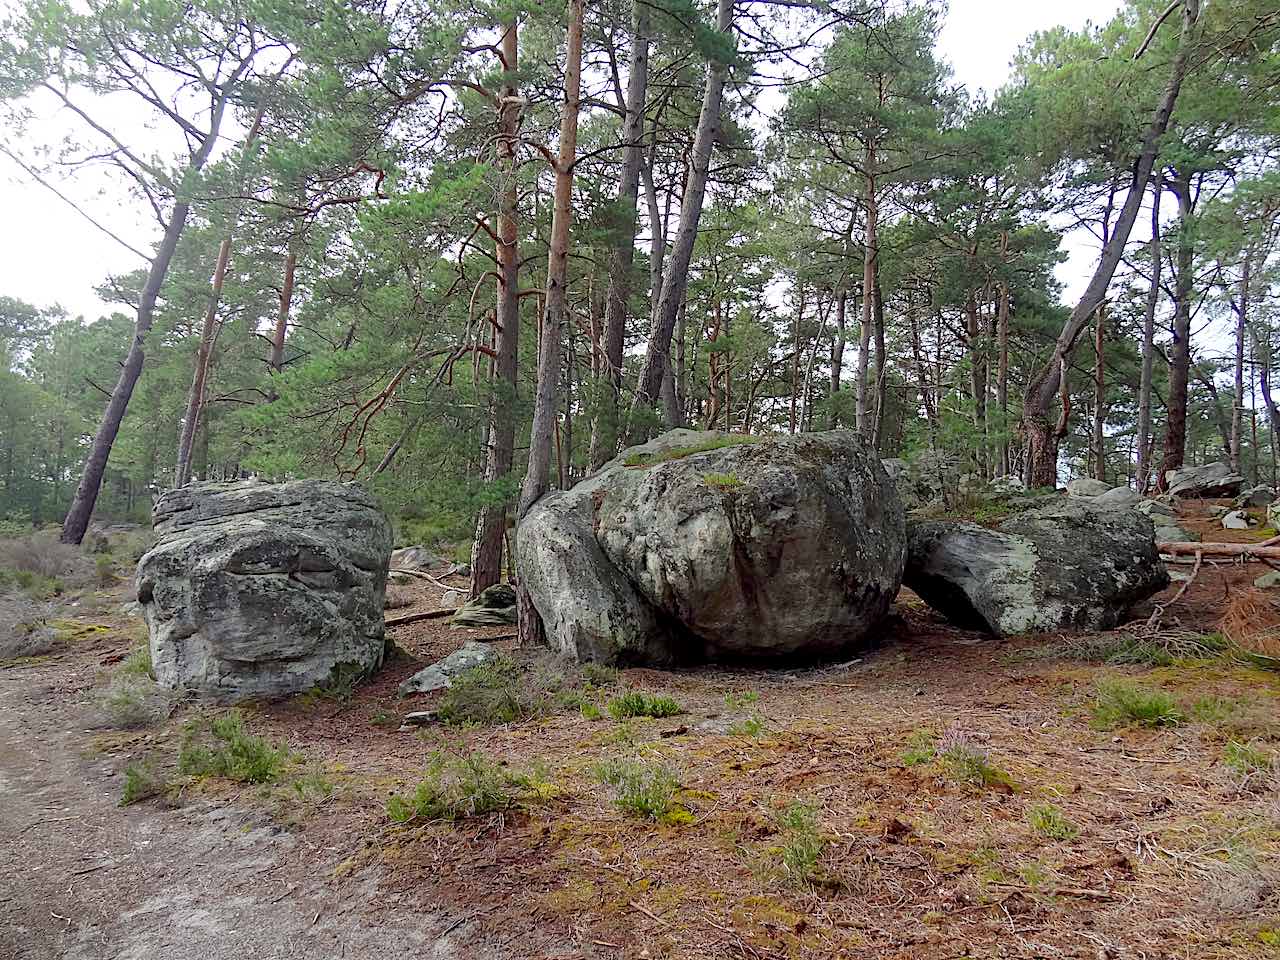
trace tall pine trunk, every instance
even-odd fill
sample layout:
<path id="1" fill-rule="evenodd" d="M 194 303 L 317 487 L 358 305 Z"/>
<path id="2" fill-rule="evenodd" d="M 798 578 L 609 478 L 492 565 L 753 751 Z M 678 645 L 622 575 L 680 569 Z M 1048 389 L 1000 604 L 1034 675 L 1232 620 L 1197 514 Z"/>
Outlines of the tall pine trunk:
<path id="1" fill-rule="evenodd" d="M 496 253 L 499 275 L 496 300 L 497 346 L 489 409 L 488 438 L 484 476 L 486 484 L 495 484 L 509 477 L 513 463 L 516 419 L 519 330 L 519 261 L 517 211 L 518 193 L 516 149 L 519 132 L 521 106 L 515 80 L 518 63 L 518 20 L 514 18 L 506 26 L 500 42 L 505 77 L 499 100 L 497 151 L 503 184 L 499 196 Z M 508 503 L 502 502 L 486 506 L 479 516 L 472 548 L 472 574 L 470 591 L 472 597 L 500 581 L 503 546 L 507 525 Z"/>
<path id="2" fill-rule="evenodd" d="M 279 374 L 283 368 L 283 359 L 295 282 L 297 258 L 296 251 L 291 243 L 287 251 L 283 271 L 282 285 L 272 343 L 270 366 L 272 373 Z"/>
<path id="3" fill-rule="evenodd" d="M 218 328 L 217 314 L 232 245 L 232 237 L 229 233 L 220 243 L 212 282 L 209 302 L 201 329 L 199 345 L 177 453 L 173 487 L 184 487 L 190 478 L 192 451 L 196 433 L 203 410 L 207 379 Z"/>
<path id="4" fill-rule="evenodd" d="M 1096 312 L 1095 327 L 1094 413 L 1093 424 L 1094 479 L 1106 481 L 1105 438 L 1105 350 L 1106 305 L 1101 303 Z"/>
<path id="5" fill-rule="evenodd" d="M 1177 197 L 1179 213 L 1179 231 L 1175 255 L 1177 266 L 1174 294 L 1175 304 L 1167 406 L 1167 422 L 1160 476 L 1157 481 L 1160 489 L 1167 489 L 1167 473 L 1183 466 L 1185 458 L 1187 404 L 1190 370 L 1191 305 L 1194 278 L 1193 273 L 1194 253 L 1191 232 L 1192 199 L 1190 173 L 1176 172 L 1170 185 Z"/>
<path id="6" fill-rule="evenodd" d="M 1152 275 L 1145 306 L 1141 352 L 1141 367 L 1136 445 L 1137 492 L 1145 494 L 1149 486 L 1151 469 L 1151 407 L 1155 349 L 1154 344 L 1155 319 L 1160 297 L 1160 280 L 1162 261 L 1160 226 L 1161 177 L 1158 173 L 1153 179 L 1151 238 L 1149 248 Z"/>
<path id="7" fill-rule="evenodd" d="M 1008 429 L 1009 321 L 1010 323 L 1010 301 L 1008 284 L 1002 281 L 999 285 L 999 296 L 997 325 L 997 404 L 1000 419 L 999 454 L 998 471 L 1000 476 L 1007 476 L 1010 472 L 1010 447 Z M 1007 234 L 1004 238 L 1007 244 Z"/>
<path id="8" fill-rule="evenodd" d="M 192 448 L 203 413 L 206 387 L 214 346 L 220 326 L 217 317 L 225 275 L 229 260 L 235 231 L 239 221 L 240 210 L 237 206 L 232 211 L 226 234 L 220 243 L 212 283 L 209 303 L 201 330 L 200 342 L 176 458 L 174 487 L 182 487 L 188 482 L 191 471 Z M 259 105 L 244 141 L 243 157 L 247 159 L 260 131 L 266 107 L 264 99 Z M 203 440 L 208 443 L 207 426 Z"/>
<path id="9" fill-rule="evenodd" d="M 720 134 L 723 91 L 728 72 L 728 64 L 713 59 L 709 64 L 686 183 L 681 202 L 680 217 L 657 302 L 645 357 L 641 367 L 628 425 L 628 434 L 632 440 L 642 439 L 649 431 L 646 414 L 659 398 L 663 380 L 670 368 L 670 347 L 679 308 L 685 296 L 689 268 L 702 210 L 713 147 Z M 717 0 L 717 29 L 730 41 L 733 19 L 733 0 Z M 669 425 L 679 425 L 671 422 L 672 409 L 665 410 Z"/>
<path id="10" fill-rule="evenodd" d="M 1247 305 L 1249 296 L 1252 249 L 1246 249 L 1243 258 L 1240 285 L 1240 308 L 1237 313 L 1237 320 L 1235 336 L 1234 399 L 1231 421 L 1231 440 L 1230 461 L 1233 472 L 1241 473 L 1242 462 L 1243 416 L 1245 399 L 1244 380 L 1245 356 L 1245 343 L 1247 323 Z"/>
<path id="11" fill-rule="evenodd" d="M 873 142 L 869 142 L 865 151 L 864 194 L 865 228 L 864 232 L 863 297 L 857 373 L 855 418 L 857 431 L 864 437 L 872 437 L 874 433 L 873 412 L 870 404 L 868 372 L 870 347 L 875 324 L 876 297 L 878 270 L 878 215 L 874 166 L 876 162 L 876 148 Z"/>
<path id="12" fill-rule="evenodd" d="M 522 520 L 533 506 L 549 489 L 553 443 L 558 417 L 561 329 L 565 320 L 573 182 L 580 106 L 584 8 L 584 0 L 570 0 L 570 17 L 567 32 L 565 76 L 565 100 L 561 121 L 558 154 L 556 159 L 552 223 L 548 257 L 548 271 L 537 367 L 537 376 L 528 466 L 518 507 L 518 520 Z M 526 646 L 541 645 L 545 638 L 543 625 L 522 576 L 517 583 L 518 634 L 520 644 Z"/>
<path id="13" fill-rule="evenodd" d="M 589 459 L 592 470 L 598 468 L 616 453 L 619 422 L 625 325 L 634 259 L 639 186 L 645 151 L 643 140 L 649 65 L 649 7 L 645 0 L 633 2 L 633 43 L 625 101 L 625 117 L 621 134 L 624 145 L 616 206 L 616 235 L 610 255 L 604 342 L 606 381 L 601 403 L 593 427 Z"/>

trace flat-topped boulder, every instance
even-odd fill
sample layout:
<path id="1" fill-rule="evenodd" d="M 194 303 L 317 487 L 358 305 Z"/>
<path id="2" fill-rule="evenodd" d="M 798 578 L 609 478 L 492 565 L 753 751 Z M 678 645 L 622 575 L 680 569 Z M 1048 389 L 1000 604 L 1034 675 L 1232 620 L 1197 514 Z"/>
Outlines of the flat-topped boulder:
<path id="1" fill-rule="evenodd" d="M 136 594 L 148 627 L 156 680 L 165 687 L 184 690 L 204 700 L 227 702 L 301 692 L 334 680 L 367 674 L 380 665 L 384 655 L 383 601 L 391 546 L 391 527 L 376 499 L 356 485 L 317 480 L 299 480 L 275 484 L 252 481 L 197 483 L 161 494 L 152 511 L 157 542 L 139 561 Z"/>
<path id="2" fill-rule="evenodd" d="M 896 490 L 880 462 L 851 431 L 760 438 L 678 430 L 629 450 L 572 489 L 544 497 L 521 523 L 517 535 L 517 563 L 554 648 L 576 658 L 618 663 L 671 663 L 713 659 L 773 661 L 834 656 L 866 644 L 899 589 L 906 549 L 903 509 Z"/>
<path id="3" fill-rule="evenodd" d="M 1168 471 L 1166 475 L 1167 492 L 1172 496 L 1186 498 L 1213 498 L 1234 497 L 1238 495 L 1246 481 L 1244 477 L 1232 470 L 1228 464 L 1221 462 L 1216 462 L 1198 466 L 1194 466 Z"/>
<path id="4" fill-rule="evenodd" d="M 1134 509 L 1067 498 L 1017 514 L 991 529 L 963 521 L 940 520 L 912 524 L 904 583 L 957 626 L 1003 635 L 1045 631 L 1110 629 L 1123 621 L 1129 609 L 1167 586 L 1170 580 L 1155 548 L 1155 531 L 1151 519 Z"/>

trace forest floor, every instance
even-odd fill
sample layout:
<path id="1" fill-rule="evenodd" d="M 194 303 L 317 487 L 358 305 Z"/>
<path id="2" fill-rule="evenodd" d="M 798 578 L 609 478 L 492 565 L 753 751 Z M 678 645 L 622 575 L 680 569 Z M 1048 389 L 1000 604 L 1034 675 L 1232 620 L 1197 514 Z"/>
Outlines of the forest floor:
<path id="1" fill-rule="evenodd" d="M 91 720 L 104 683 L 145 632 L 119 608 L 128 586 L 85 593 L 62 607 L 64 642 L 50 655 L 0 666 L 0 958 L 450 957 L 632 958 L 1280 957 L 1280 675 L 1196 648 L 1195 637 L 1244 628 L 1272 643 L 1280 612 L 1251 586 L 1261 564 L 1206 565 L 1165 614 L 1157 637 L 1135 625 L 1097 637 L 995 639 L 948 627 L 905 590 L 878 646 L 847 663 L 810 669 L 628 670 L 583 686 L 547 715 L 503 725 L 400 729 L 400 717 L 435 701 L 395 696 L 399 681 L 468 639 L 510 633 L 512 628 L 454 629 L 435 619 L 395 629 L 399 652 L 371 682 L 347 696 L 328 692 L 243 708 L 249 729 L 292 750 L 294 779 L 263 787 L 176 777 L 165 798 L 117 807 L 128 764 L 173 768 L 188 708 L 149 730 L 110 730 Z M 386 813 L 388 796 L 409 794 L 434 755 L 491 757 L 524 784 L 513 806 L 455 821 L 394 823 Z M 597 771 L 614 759 L 669 768 L 679 785 L 656 821 L 624 813 Z M 1116 681 L 1166 697 L 1157 725 L 1099 722 L 1098 694 Z M 593 709 L 626 689 L 671 696 L 683 712 L 661 719 L 616 720 Z M 1262 539 L 1260 532 L 1227 532 L 1191 503 L 1181 521 L 1211 540 Z M 391 615 L 433 608 L 440 592 L 424 587 L 416 605 Z"/>

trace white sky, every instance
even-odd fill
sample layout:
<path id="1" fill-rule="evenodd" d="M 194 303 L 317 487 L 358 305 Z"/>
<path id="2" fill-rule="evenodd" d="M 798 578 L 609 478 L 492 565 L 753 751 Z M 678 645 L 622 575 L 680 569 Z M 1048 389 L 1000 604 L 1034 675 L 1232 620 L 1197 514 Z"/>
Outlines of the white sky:
<path id="1" fill-rule="evenodd" d="M 139 259 L 92 227 L 67 205 L 35 182 L 6 156 L 0 154 L 0 209 L 4 215 L 4 229 L 0 231 L 0 295 L 13 296 L 41 306 L 59 303 L 72 314 L 95 318 L 105 309 L 93 290 L 109 275 L 139 268 Z M 1008 66 L 1018 47 L 1032 33 L 1061 23 L 1077 29 L 1087 21 L 1104 22 L 1121 6 L 1119 0 L 1071 0 L 1070 4 L 1045 0 L 951 0 L 950 11 L 940 42 L 942 55 L 952 63 L 956 80 L 971 89 L 996 90 L 1008 76 Z M 135 247 L 149 251 L 158 237 L 146 211 L 130 201 L 109 174 L 55 184 L 98 220 Z M 1086 235 L 1071 235 L 1066 245 L 1072 259 L 1058 268 L 1059 278 L 1066 284 L 1068 298 L 1082 288 L 1095 260 L 1097 244 Z M 33 142 L 58 135 L 58 123 L 34 123 L 26 138 Z M 21 151 L 23 142 L 4 137 Z"/>

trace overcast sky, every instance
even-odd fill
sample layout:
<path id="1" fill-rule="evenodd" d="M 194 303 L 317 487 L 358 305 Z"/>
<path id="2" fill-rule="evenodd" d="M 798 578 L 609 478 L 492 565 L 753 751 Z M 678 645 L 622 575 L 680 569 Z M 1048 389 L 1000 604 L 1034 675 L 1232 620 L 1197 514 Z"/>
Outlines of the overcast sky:
<path id="1" fill-rule="evenodd" d="M 93 291 L 109 274 L 126 272 L 141 265 L 139 259 L 89 225 L 65 203 L 37 184 L 7 156 L 0 155 L 0 211 L 4 211 L 4 227 L 0 232 L 0 295 L 13 296 L 41 306 L 59 303 L 72 313 L 94 318 L 105 309 Z M 996 90 L 1007 78 L 1009 63 L 1021 43 L 1033 32 L 1062 23 L 1072 27 L 1107 20 L 1120 6 L 1119 0 L 1072 0 L 1071 4 L 1028 0 L 953 0 L 940 43 L 942 55 L 952 63 L 956 80 L 972 89 Z M 99 177 L 54 184 L 102 223 L 135 247 L 149 252 L 157 238 L 153 223 L 110 179 Z M 1067 284 L 1068 295 L 1082 288 L 1096 256 L 1096 244 L 1084 236 L 1071 236 L 1066 244 L 1072 258 L 1059 268 L 1059 278 Z M 55 138 L 61 125 L 51 121 L 34 125 L 25 138 L 32 142 Z"/>

